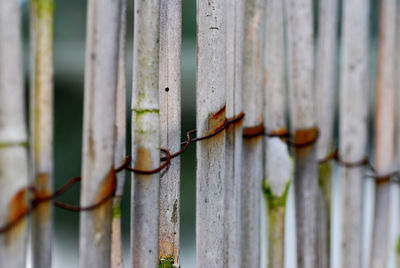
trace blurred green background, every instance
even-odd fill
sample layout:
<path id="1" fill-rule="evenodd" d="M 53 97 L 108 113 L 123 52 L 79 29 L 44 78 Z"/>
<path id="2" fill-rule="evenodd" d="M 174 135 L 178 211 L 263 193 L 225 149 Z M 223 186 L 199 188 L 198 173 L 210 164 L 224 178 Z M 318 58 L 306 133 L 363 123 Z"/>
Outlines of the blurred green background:
<path id="1" fill-rule="evenodd" d="M 56 4 L 55 15 L 55 114 L 55 187 L 60 187 L 68 178 L 80 175 L 82 137 L 84 64 L 86 17 L 86 1 L 80 0 L 55 0 Z M 183 0 L 183 39 L 182 62 L 182 132 L 195 128 L 195 81 L 196 59 L 196 0 Z M 195 267 L 195 151 L 193 147 L 181 157 L 182 174 L 181 195 L 181 261 L 182 267 Z M 78 267 L 78 244 L 79 214 L 62 210 L 55 208 L 55 220 L 54 267 Z M 122 206 L 122 222 L 125 257 L 125 266 L 129 265 L 130 187 L 130 179 L 127 180 Z M 133 1 L 129 1 L 128 11 L 127 76 L 128 95 L 127 100 L 127 111 L 130 111 L 130 93 L 132 85 L 132 45 L 133 23 Z M 29 8 L 27 0 L 22 0 L 25 44 L 25 59 L 27 94 L 29 81 Z M 371 32 L 375 40 L 377 33 L 377 7 L 379 0 L 371 0 L 371 6 Z M 76 187 L 62 197 L 63 201 L 79 204 L 80 188 Z M 128 137 L 127 152 L 130 153 L 130 115 L 128 112 Z M 317 11 L 318 0 L 313 0 Z M 127 178 L 131 178 L 128 173 Z"/>

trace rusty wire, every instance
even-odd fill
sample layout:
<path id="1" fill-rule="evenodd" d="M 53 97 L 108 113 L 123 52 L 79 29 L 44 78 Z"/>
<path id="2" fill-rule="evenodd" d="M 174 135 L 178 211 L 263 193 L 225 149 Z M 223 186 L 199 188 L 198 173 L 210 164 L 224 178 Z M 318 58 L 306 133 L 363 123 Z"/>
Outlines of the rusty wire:
<path id="1" fill-rule="evenodd" d="M 244 118 L 245 114 L 243 112 L 231 118 L 226 118 L 221 126 L 204 136 L 192 138 L 193 133 L 197 133 L 197 129 L 186 131 L 187 140 L 181 143 L 182 148 L 177 152 L 171 154 L 167 149 L 159 148 L 164 155 L 160 160 L 162 162 L 159 167 L 151 170 L 142 170 L 130 167 L 132 160 L 132 156 L 126 156 L 122 165 L 115 169 L 113 179 L 112 186 L 102 199 L 92 205 L 84 206 L 74 205 L 61 202 L 54 199 L 62 195 L 75 184 L 81 181 L 81 177 L 75 177 L 70 179 L 61 187 L 51 194 L 43 197 L 34 186 L 28 186 L 26 189 L 34 195 L 29 203 L 30 205 L 25 211 L 4 225 L 0 227 L 0 234 L 7 232 L 15 226 L 32 212 L 37 207 L 42 203 L 53 201 L 53 204 L 57 207 L 70 211 L 78 212 L 94 210 L 105 203 L 114 196 L 116 187 L 116 178 L 115 174 L 124 170 L 127 170 L 136 174 L 149 175 L 157 173 L 168 167 L 172 159 L 182 154 L 188 149 L 191 144 L 214 137 L 233 124 L 240 121 Z M 389 174 L 378 176 L 375 169 L 367 156 L 359 161 L 353 162 L 349 162 L 345 161 L 340 157 L 339 150 L 336 148 L 323 159 L 318 160 L 318 164 L 322 164 L 334 160 L 337 164 L 346 168 L 367 167 L 373 172 L 365 176 L 374 178 L 378 184 L 391 181 L 400 182 L 400 171 L 396 171 Z M 308 147 L 316 143 L 319 136 L 319 132 L 316 128 L 316 134 L 306 141 L 300 142 L 295 141 L 291 135 L 286 131 L 278 133 L 266 133 L 263 124 L 243 129 L 243 138 L 248 139 L 255 138 L 261 136 L 265 136 L 270 138 L 275 137 L 282 139 L 289 147 L 298 148 Z"/>

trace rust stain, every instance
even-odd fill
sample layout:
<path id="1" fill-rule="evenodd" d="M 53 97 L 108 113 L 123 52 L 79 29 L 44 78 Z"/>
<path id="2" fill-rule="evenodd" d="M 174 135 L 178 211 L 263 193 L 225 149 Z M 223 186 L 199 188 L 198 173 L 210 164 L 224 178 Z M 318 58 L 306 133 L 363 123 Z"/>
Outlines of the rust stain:
<path id="1" fill-rule="evenodd" d="M 243 130 L 243 137 L 246 138 L 253 138 L 258 137 L 264 135 L 264 126 L 262 122 L 261 124 L 257 125 L 258 126 L 245 128 Z"/>
<path id="2" fill-rule="evenodd" d="M 137 158 L 135 166 L 135 169 L 142 170 L 150 170 L 154 168 L 152 164 L 152 160 L 150 151 L 147 149 L 142 147 L 138 147 L 137 152 Z"/>
<path id="3" fill-rule="evenodd" d="M 318 136 L 318 130 L 316 127 L 312 127 L 312 128 L 305 129 L 301 129 L 296 131 L 293 138 L 294 140 L 295 145 L 298 145 L 298 147 L 302 145 L 308 145 L 309 143 L 310 147 L 315 140 L 316 142 L 316 140 Z"/>
<path id="4" fill-rule="evenodd" d="M 101 184 L 100 188 L 94 199 L 94 203 L 97 203 L 101 201 L 111 193 L 114 191 L 116 184 L 116 180 L 114 168 L 111 168 Z M 103 227 L 104 222 L 106 221 L 108 216 L 111 220 L 112 212 L 111 208 L 112 206 L 112 198 L 109 198 L 109 200 L 103 204 L 94 211 L 95 227 L 95 231 L 99 233 L 104 232 Z"/>
<path id="5" fill-rule="evenodd" d="M 89 136 L 89 154 L 91 161 L 94 161 L 95 157 L 94 145 L 94 141 L 92 136 Z"/>
<path id="6" fill-rule="evenodd" d="M 217 119 L 221 118 L 221 116 L 225 116 L 226 106 L 224 105 L 220 110 L 213 114 L 211 118 L 214 120 L 219 120 Z"/>
<path id="7" fill-rule="evenodd" d="M 164 234 L 161 238 L 160 236 L 159 245 L 159 255 L 160 257 L 165 256 L 169 256 L 174 254 L 174 246 L 173 239 L 172 239 Z"/>
<path id="8" fill-rule="evenodd" d="M 286 137 L 288 134 L 286 127 L 280 127 L 282 128 L 276 129 L 271 131 L 271 135 L 279 137 Z"/>
<path id="9" fill-rule="evenodd" d="M 381 186 L 390 182 L 390 176 L 383 176 L 381 177 L 377 177 L 376 180 L 376 186 Z"/>
<path id="10" fill-rule="evenodd" d="M 12 222 L 18 219 L 27 213 L 29 209 L 28 202 L 28 190 L 25 188 L 17 192 L 15 196 L 11 200 L 8 207 L 9 207 L 8 218 L 8 222 Z M 6 237 L 6 243 L 9 244 L 14 240 L 14 237 L 18 236 L 24 229 L 26 223 L 26 219 L 24 216 L 18 223 L 14 225 L 14 227 L 7 232 Z"/>
<path id="11" fill-rule="evenodd" d="M 220 129 L 225 125 L 227 124 L 227 120 L 225 115 L 226 109 L 225 104 L 221 109 L 209 116 L 208 123 L 208 127 L 209 131 L 206 133 L 207 135 L 212 134 L 216 132 Z M 222 130 L 221 133 L 223 132 Z"/>
<path id="12" fill-rule="evenodd" d="M 44 173 L 39 173 L 36 178 L 35 183 L 36 188 L 35 194 L 35 198 L 45 198 L 51 195 L 51 191 L 50 191 L 48 186 L 49 184 L 49 178 L 48 174 Z M 51 207 L 50 200 L 42 202 L 41 202 L 37 204 L 37 208 L 34 215 L 38 215 L 39 218 L 43 220 L 47 220 L 50 216 L 50 211 Z"/>

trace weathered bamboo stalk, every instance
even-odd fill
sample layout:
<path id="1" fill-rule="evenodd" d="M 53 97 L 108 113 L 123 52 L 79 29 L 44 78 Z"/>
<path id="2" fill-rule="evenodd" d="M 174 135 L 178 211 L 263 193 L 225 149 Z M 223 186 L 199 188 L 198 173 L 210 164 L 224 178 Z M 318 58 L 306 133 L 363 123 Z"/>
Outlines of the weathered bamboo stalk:
<path id="1" fill-rule="evenodd" d="M 268 0 L 266 3 L 266 12 L 264 67 L 264 96 L 265 100 L 264 113 L 265 118 L 264 123 L 264 128 L 267 133 L 273 133 L 277 134 L 286 132 L 286 113 L 287 109 L 286 100 L 286 79 L 285 56 L 284 23 L 284 3 L 280 0 Z M 277 137 L 271 138 L 266 137 L 265 140 L 265 150 L 264 195 L 267 206 L 268 217 L 268 230 L 267 234 L 268 248 L 268 267 L 284 268 L 284 253 L 285 221 L 286 199 L 290 183 L 293 176 L 293 163 L 290 157 L 287 145 L 284 141 Z"/>
<path id="2" fill-rule="evenodd" d="M 320 132 L 317 147 L 317 159 L 323 159 L 329 154 L 333 144 L 334 123 L 335 115 L 335 105 L 337 82 L 336 84 L 337 74 L 337 54 L 338 18 L 339 4 L 337 0 L 322 0 L 319 4 L 319 11 L 318 42 L 316 68 L 316 75 L 317 113 L 318 127 Z M 318 214 L 318 244 L 320 260 L 318 268 L 328 267 L 329 263 L 330 233 L 331 192 L 332 164 L 329 160 L 329 162 L 323 163 L 319 166 L 319 184 L 320 188 L 318 197 L 319 201 Z"/>
<path id="3" fill-rule="evenodd" d="M 396 57 L 392 56 L 398 53 L 396 45 L 396 14 L 397 16 L 396 0 L 382 0 L 380 3 L 380 17 L 378 63 L 378 69 L 376 95 L 375 147 L 375 168 L 376 174 L 380 177 L 386 177 L 392 170 L 394 166 L 395 116 L 396 78 Z M 371 268 L 386 267 L 388 263 L 390 248 L 390 240 L 389 236 L 390 224 L 390 201 L 391 193 L 389 180 L 378 179 L 376 183 L 374 228 L 371 261 Z"/>
<path id="4" fill-rule="evenodd" d="M 181 62 L 182 32 L 182 0 L 161 0 L 160 21 L 160 78 L 159 87 L 161 132 L 161 146 L 168 149 L 173 152 L 177 152 L 180 148 L 181 126 Z M 167 267 L 179 267 L 180 211 L 180 158 L 178 157 L 173 159 L 167 171 L 161 174 L 160 187 L 160 230 L 159 247 L 160 265 Z"/>
<path id="5" fill-rule="evenodd" d="M 27 195 L 28 175 L 27 134 L 25 116 L 23 72 L 22 41 L 19 1 L 15 0 L 0 0 L 0 226 L 3 226 L 17 218 L 28 209 Z M 0 267 L 21 268 L 25 267 L 26 263 L 27 219 L 25 218 L 10 230 L 0 235 Z"/>
<path id="6" fill-rule="evenodd" d="M 127 0 L 121 0 L 120 14 L 119 43 L 118 66 L 118 78 L 117 83 L 115 121 L 114 166 L 118 167 L 122 165 L 124 161 L 126 152 L 126 31 L 127 23 L 126 19 L 127 13 Z M 115 196 L 113 199 L 112 218 L 111 249 L 111 268 L 124 268 L 121 227 L 121 210 L 120 205 L 125 183 L 125 172 L 121 171 L 116 176 L 117 182 Z"/>
<path id="7" fill-rule="evenodd" d="M 226 135 L 226 155 L 225 194 L 225 217 L 224 222 L 225 234 L 225 250 L 226 248 L 225 261 L 226 267 L 241 267 L 241 261 L 240 238 L 241 234 L 240 225 L 241 224 L 240 195 L 242 173 L 242 126 L 240 121 L 238 123 L 228 128 Z M 233 1 L 226 1 L 226 66 L 226 117 L 231 118 L 242 112 L 242 73 L 244 30 L 244 0 L 235 0 Z"/>
<path id="8" fill-rule="evenodd" d="M 260 267 L 260 208 L 262 200 L 263 156 L 263 150 L 262 145 L 263 137 L 260 135 L 252 138 L 247 138 L 243 139 L 242 170 L 241 197 L 241 249 L 242 267 Z M 245 2 L 244 29 L 245 33 L 243 59 L 243 108 L 245 115 L 243 122 L 243 133 L 251 132 L 258 127 L 263 127 L 263 61 L 264 27 L 265 23 L 264 16 L 264 0 L 249 0 Z"/>
<path id="9" fill-rule="evenodd" d="M 291 126 L 294 139 L 296 143 L 306 143 L 315 139 L 317 135 L 315 112 L 314 93 L 314 65 L 313 12 L 312 1 L 308 0 L 286 0 L 287 32 L 289 87 L 291 110 Z M 318 267 L 319 260 L 316 229 L 317 225 L 318 177 L 318 168 L 316 158 L 316 145 L 311 145 L 294 149 L 295 161 L 295 174 L 294 185 L 295 189 L 296 211 L 297 249 L 297 264 L 298 268 L 307 267 Z"/>
<path id="10" fill-rule="evenodd" d="M 88 206 L 100 201 L 114 188 L 114 157 L 115 113 L 118 72 L 119 47 L 120 1 L 96 0 L 88 0 L 86 55 L 84 110 L 83 151 L 82 160 L 82 179 L 81 206 Z M 110 267 L 111 228 L 112 214 L 112 199 L 109 200 L 93 211 L 80 212 L 80 250 L 79 267 Z"/>
<path id="11" fill-rule="evenodd" d="M 145 1 L 135 0 L 134 34 L 133 75 L 132 110 L 132 143 L 133 167 L 142 170 L 150 170 L 158 167 L 160 162 L 160 130 L 159 97 L 159 41 L 160 1 L 156 0 Z M 132 174 L 131 238 L 131 259 L 133 267 L 157 267 L 159 260 L 159 183 L 160 173 L 150 175 Z"/>
<path id="12" fill-rule="evenodd" d="M 368 112 L 368 62 L 369 22 L 368 24 L 369 5 L 368 1 L 360 0 L 348 0 L 343 3 L 342 30 L 342 44 L 340 80 L 340 121 L 339 125 L 340 129 L 340 139 L 339 150 L 343 161 L 350 162 L 355 162 L 360 161 L 366 157 Z M 362 181 L 365 169 L 362 167 L 347 168 L 343 167 L 340 169 L 341 183 L 341 205 L 342 217 L 341 228 L 342 232 L 341 249 L 342 262 L 340 267 L 361 267 L 361 251 L 362 239 L 361 235 L 362 207 Z"/>
<path id="13" fill-rule="evenodd" d="M 41 195 L 45 196 L 52 192 L 53 186 L 53 123 L 54 119 L 53 104 L 53 44 L 54 0 L 31 0 L 31 89 L 30 95 L 31 107 L 30 121 L 32 150 L 31 151 L 32 183 L 38 190 Z M 53 224 L 53 211 L 50 201 L 39 205 L 32 215 L 32 255 L 33 267 L 51 267 Z"/>
<path id="14" fill-rule="evenodd" d="M 226 80 L 226 1 L 219 1 L 197 0 L 197 51 L 198 55 L 197 68 L 197 135 L 202 136 L 213 132 L 225 122 Z M 211 139 L 197 143 L 197 158 L 196 233 L 196 261 L 197 267 L 225 267 L 224 214 L 225 170 L 225 159 L 226 131 L 223 131 Z"/>

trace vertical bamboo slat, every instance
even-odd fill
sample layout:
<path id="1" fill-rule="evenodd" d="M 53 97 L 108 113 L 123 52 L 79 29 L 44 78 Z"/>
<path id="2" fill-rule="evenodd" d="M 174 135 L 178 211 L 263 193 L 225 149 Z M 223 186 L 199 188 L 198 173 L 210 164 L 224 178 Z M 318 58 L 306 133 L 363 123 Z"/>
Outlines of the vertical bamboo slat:
<path id="1" fill-rule="evenodd" d="M 263 150 L 262 146 L 263 136 L 243 139 L 242 170 L 241 197 L 241 255 L 243 267 L 260 267 L 260 207 L 262 200 L 261 194 L 262 190 L 263 166 L 262 156 Z M 263 55 L 264 27 L 265 23 L 264 18 L 264 0 L 249 0 L 245 2 L 245 31 L 243 62 L 243 108 L 245 115 L 243 122 L 243 133 L 246 134 L 246 129 L 250 132 L 257 127 L 263 127 Z"/>
<path id="2" fill-rule="evenodd" d="M 394 166 L 394 160 L 395 108 L 396 84 L 396 57 L 394 57 L 398 51 L 396 51 L 396 17 L 397 13 L 396 0 L 382 0 L 380 4 L 379 48 L 378 53 L 378 68 L 376 100 L 375 147 L 375 170 L 377 175 L 385 177 L 391 172 Z M 390 248 L 390 240 L 389 236 L 390 224 L 390 205 L 391 196 L 390 181 L 381 179 L 376 182 L 374 226 L 371 261 L 371 268 L 386 267 L 388 263 Z"/>
<path id="3" fill-rule="evenodd" d="M 340 120 L 339 125 L 340 129 L 339 136 L 340 139 L 339 148 L 342 160 L 348 162 L 357 162 L 362 160 L 366 156 L 368 108 L 368 59 L 369 25 L 368 21 L 369 7 L 368 1 L 360 0 L 348 0 L 343 2 L 341 59 L 340 82 Z M 342 260 L 341 267 L 361 267 L 361 251 L 362 239 L 361 235 L 362 205 L 362 181 L 365 169 L 362 167 L 347 168 L 343 167 L 340 169 L 341 185 L 341 205 L 342 217 L 341 228 L 342 232 L 341 251 Z"/>
<path id="4" fill-rule="evenodd" d="M 127 0 L 121 0 L 120 15 L 119 42 L 118 67 L 118 74 L 116 98 L 115 125 L 115 134 L 114 138 L 115 142 L 114 157 L 114 166 L 118 167 L 122 165 L 124 161 L 126 152 L 126 48 Z M 117 182 L 115 196 L 113 199 L 112 218 L 111 250 L 111 268 L 120 268 L 124 267 L 123 262 L 122 233 L 121 235 L 121 210 L 120 205 L 125 183 L 125 172 L 121 171 L 116 176 Z"/>
<path id="5" fill-rule="evenodd" d="M 132 143 L 133 167 L 142 170 L 150 170 L 158 167 L 160 163 L 160 135 L 159 84 L 159 42 L 160 0 L 143 1 L 135 0 L 134 34 L 133 73 L 132 108 Z M 159 205 L 160 199 L 159 194 L 160 174 L 156 173 L 152 175 L 146 175 L 132 174 L 131 225 L 131 259 L 133 267 L 154 267 L 158 266 L 159 250 Z"/>
<path id="6" fill-rule="evenodd" d="M 161 0 L 160 21 L 160 84 L 159 88 L 161 132 L 161 146 L 173 152 L 177 152 L 180 148 L 181 126 L 181 62 L 182 32 L 182 0 Z M 180 157 L 173 159 L 167 171 L 161 174 L 160 183 L 160 227 L 159 250 L 160 262 L 167 267 L 172 264 L 179 268 L 180 210 Z"/>
<path id="7" fill-rule="evenodd" d="M 226 1 L 219 1 L 197 0 L 197 83 L 196 101 L 197 109 L 197 135 L 202 136 L 213 132 L 225 122 L 226 80 Z M 224 214 L 225 168 L 226 131 L 223 131 L 211 139 L 202 141 L 197 144 L 196 221 L 196 261 L 197 267 L 225 267 Z"/>
<path id="8" fill-rule="evenodd" d="M 264 86 L 265 96 L 264 116 L 265 114 L 264 127 L 266 132 L 278 134 L 286 132 L 286 80 L 285 57 L 284 22 L 284 3 L 280 0 L 268 0 L 266 3 L 266 13 L 264 65 Z M 265 156 L 264 195 L 267 203 L 268 221 L 267 242 L 268 240 L 268 267 L 284 268 L 284 253 L 285 221 L 286 199 L 290 183 L 293 176 L 293 163 L 288 150 L 286 143 L 278 137 L 268 138 L 265 138 Z"/>
<path id="9" fill-rule="evenodd" d="M 120 1 L 98 0 L 88 0 L 87 32 L 84 108 L 83 149 L 82 162 L 82 179 L 81 206 L 88 206 L 100 201 L 114 188 L 114 148 L 116 91 L 117 91 L 119 48 Z M 80 250 L 79 267 L 110 267 L 111 228 L 112 214 L 112 200 L 111 199 L 92 211 L 80 212 Z"/>
<path id="10" fill-rule="evenodd" d="M 45 196 L 52 192 L 53 184 L 53 123 L 54 119 L 53 106 L 53 32 L 54 0 L 31 0 L 31 68 L 31 94 L 30 98 L 31 104 L 30 124 L 31 130 L 31 143 L 32 183 L 38 190 L 40 195 Z M 50 201 L 39 205 L 32 215 L 32 251 L 33 267 L 51 267 L 53 225 L 52 221 L 53 211 Z"/>
<path id="11" fill-rule="evenodd" d="M 339 4 L 337 0 L 321 0 L 319 4 L 318 46 L 317 50 L 316 73 L 315 82 L 317 98 L 317 117 L 319 132 L 320 130 L 317 146 L 317 159 L 322 160 L 329 154 L 333 144 L 334 123 L 335 115 L 335 105 L 337 82 L 337 73 L 336 69 L 337 65 L 337 46 L 338 14 Z M 330 162 L 322 163 L 319 167 L 319 183 L 320 189 L 318 205 L 318 233 L 318 244 L 320 260 L 319 267 L 328 267 L 329 263 L 330 233 L 331 220 L 330 216 L 331 208 L 331 193 L 332 163 Z"/>
<path id="12" fill-rule="evenodd" d="M 240 199 L 241 180 L 242 176 L 241 172 L 242 154 L 242 127 L 240 121 L 238 123 L 228 128 L 226 135 L 226 154 L 225 195 L 225 226 L 225 245 L 226 251 L 225 258 L 225 263 L 227 267 L 241 267 L 240 240 L 241 233 L 240 226 L 241 222 Z M 244 0 L 236 0 L 232 1 L 226 1 L 226 62 L 226 117 L 231 118 L 242 112 L 242 66 L 243 52 L 244 30 Z"/>
<path id="13" fill-rule="evenodd" d="M 286 0 L 287 32 L 289 87 L 291 110 L 291 127 L 295 143 L 305 143 L 316 138 L 317 133 L 315 113 L 314 94 L 314 67 L 313 12 L 312 1 L 308 0 Z M 297 254 L 297 265 L 299 268 L 304 267 L 318 267 L 319 261 L 316 230 L 317 222 L 318 168 L 316 158 L 316 146 L 312 145 L 294 149 L 295 161 L 295 177 L 294 181 L 296 208 Z"/>
<path id="14" fill-rule="evenodd" d="M 15 219 L 22 213 L 28 209 L 26 185 L 28 185 L 28 174 L 27 135 L 24 106 L 24 85 L 23 81 L 21 19 L 19 5 L 19 1 L 15 0 L 0 0 L 0 227 Z M 23 219 L 18 224 L 8 231 L 0 235 L 0 267 L 21 268 L 25 267 L 26 263 L 27 219 Z"/>

